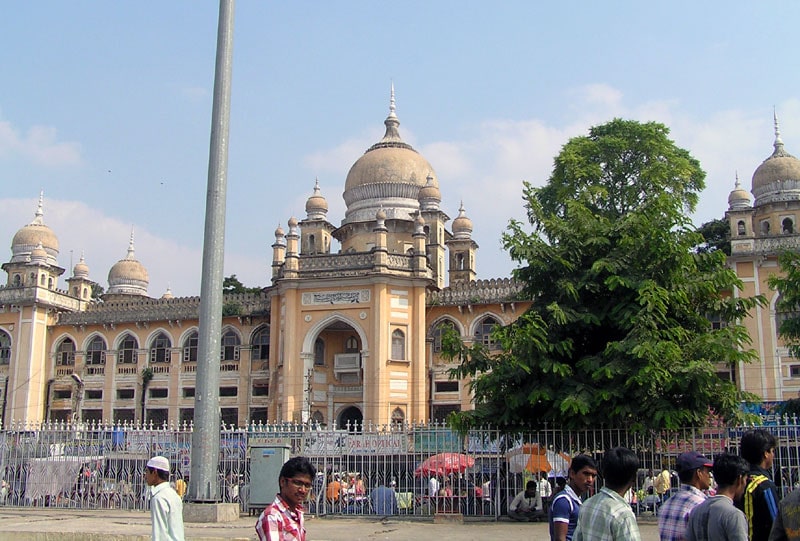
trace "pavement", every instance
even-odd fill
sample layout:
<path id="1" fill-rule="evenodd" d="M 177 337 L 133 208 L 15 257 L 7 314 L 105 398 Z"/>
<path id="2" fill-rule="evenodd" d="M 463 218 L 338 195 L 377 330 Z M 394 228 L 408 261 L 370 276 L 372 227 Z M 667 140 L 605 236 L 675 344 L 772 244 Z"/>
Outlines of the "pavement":
<path id="1" fill-rule="evenodd" d="M 440 541 L 482 541 L 486 539 L 527 539 L 549 541 L 548 523 L 521 523 L 503 519 L 497 522 L 485 520 L 477 521 L 467 520 L 463 523 L 436 523 L 429 517 L 423 519 L 401 518 L 357 518 L 308 516 L 306 526 L 309 541 L 419 541 L 429 539 Z M 0 508 L 0 541 L 141 541 L 150 540 L 150 512 L 117 510 L 92 510 L 45 508 Z M 186 541 L 256 540 L 254 526 L 257 517 L 242 515 L 237 521 L 226 523 L 185 523 Z M 642 541 L 658 541 L 657 524 L 653 518 L 640 519 Z"/>

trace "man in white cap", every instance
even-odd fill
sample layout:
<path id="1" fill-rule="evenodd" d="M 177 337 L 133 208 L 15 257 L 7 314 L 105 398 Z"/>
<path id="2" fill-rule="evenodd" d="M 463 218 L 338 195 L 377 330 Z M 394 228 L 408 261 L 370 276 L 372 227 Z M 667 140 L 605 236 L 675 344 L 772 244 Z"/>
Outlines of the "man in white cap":
<path id="1" fill-rule="evenodd" d="M 181 499 L 169 483 L 170 467 L 168 459 L 162 456 L 155 456 L 148 461 L 146 466 L 145 481 L 151 488 L 151 498 L 150 503 L 152 523 L 152 540 L 157 541 L 184 541 L 184 531 Z"/>

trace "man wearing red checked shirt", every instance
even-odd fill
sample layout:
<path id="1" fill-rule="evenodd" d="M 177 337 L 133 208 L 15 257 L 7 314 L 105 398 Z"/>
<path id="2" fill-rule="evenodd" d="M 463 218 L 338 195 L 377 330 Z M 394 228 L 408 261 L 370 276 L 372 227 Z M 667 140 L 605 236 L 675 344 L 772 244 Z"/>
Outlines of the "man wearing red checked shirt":
<path id="1" fill-rule="evenodd" d="M 259 541 L 305 541 L 306 537 L 303 514 L 303 503 L 312 488 L 312 482 L 316 474 L 316 468 L 304 457 L 294 457 L 284 464 L 279 475 L 279 484 L 280 490 L 272 504 L 268 505 L 258 518 L 255 528 Z"/>

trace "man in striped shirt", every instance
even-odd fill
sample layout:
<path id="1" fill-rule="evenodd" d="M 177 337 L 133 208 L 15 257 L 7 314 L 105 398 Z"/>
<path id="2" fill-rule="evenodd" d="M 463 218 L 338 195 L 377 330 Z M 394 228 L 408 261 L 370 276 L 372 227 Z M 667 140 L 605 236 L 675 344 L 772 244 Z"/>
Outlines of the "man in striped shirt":
<path id="1" fill-rule="evenodd" d="M 312 482 L 316 474 L 316 468 L 304 457 L 294 457 L 284 464 L 279 475 L 279 484 L 280 490 L 272 504 L 268 505 L 258 518 L 255 528 L 259 541 L 305 541 L 306 537 L 303 513 L 303 503 L 307 497 L 312 487 Z"/>
<path id="2" fill-rule="evenodd" d="M 703 491 L 708 490 L 711 484 L 711 469 L 713 465 L 710 459 L 698 452 L 692 451 L 680 454 L 676 461 L 676 468 L 681 484 L 680 490 L 666 501 L 659 510 L 659 533 L 661 541 L 684 541 L 689 512 L 705 500 L 706 496 Z"/>

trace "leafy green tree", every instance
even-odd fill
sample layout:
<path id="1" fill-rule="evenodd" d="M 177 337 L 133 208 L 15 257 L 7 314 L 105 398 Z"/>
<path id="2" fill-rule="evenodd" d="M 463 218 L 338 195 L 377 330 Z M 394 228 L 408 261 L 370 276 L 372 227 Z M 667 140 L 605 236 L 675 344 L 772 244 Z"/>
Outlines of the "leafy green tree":
<path id="1" fill-rule="evenodd" d="M 502 241 L 518 266 L 513 275 L 526 284 L 526 293 L 535 304 L 513 324 L 494 330 L 493 337 L 500 347 L 499 352 L 488 350 L 481 344 L 465 346 L 454 332 L 444 335 L 443 348 L 449 357 L 463 359 L 451 376 L 471 377 L 476 409 L 452 415 L 451 421 L 458 430 L 491 423 L 507 430 L 546 423 L 565 428 L 581 428 L 604 425 L 629 429 L 659 429 L 702 424 L 711 412 L 727 418 L 738 417 L 738 405 L 743 396 L 734 386 L 716 376 L 716 364 L 754 361 L 756 354 L 747 348 L 750 338 L 739 321 L 763 298 L 741 298 L 730 294 L 742 284 L 726 264 L 722 250 L 699 253 L 692 249 L 704 240 L 688 219 L 704 186 L 704 173 L 696 160 L 670 140 L 665 125 L 615 119 L 569 141 L 556 158 L 552 175 L 544 187 L 523 186 L 528 218 L 534 231 L 527 233 L 520 222 L 512 221 Z M 722 328 L 712 330 L 711 315 L 731 323 Z"/>
<path id="2" fill-rule="evenodd" d="M 234 273 L 232 275 L 223 279 L 223 293 L 256 293 L 261 291 L 261 287 L 250 287 L 244 286 Z"/>
<path id="3" fill-rule="evenodd" d="M 698 232 L 703 236 L 703 243 L 696 247 L 699 253 L 705 253 L 717 250 L 722 250 L 725 255 L 730 256 L 731 252 L 730 229 L 729 223 L 723 219 L 717 219 L 704 223 L 698 228 Z"/>
<path id="4" fill-rule="evenodd" d="M 784 341 L 793 357 L 800 358 L 800 253 L 792 251 L 784 251 L 778 255 L 778 262 L 782 275 L 773 274 L 768 277 L 768 284 L 770 288 L 778 292 L 780 296 L 776 304 L 776 311 L 787 315 L 782 318 L 778 331 L 779 335 Z"/>

